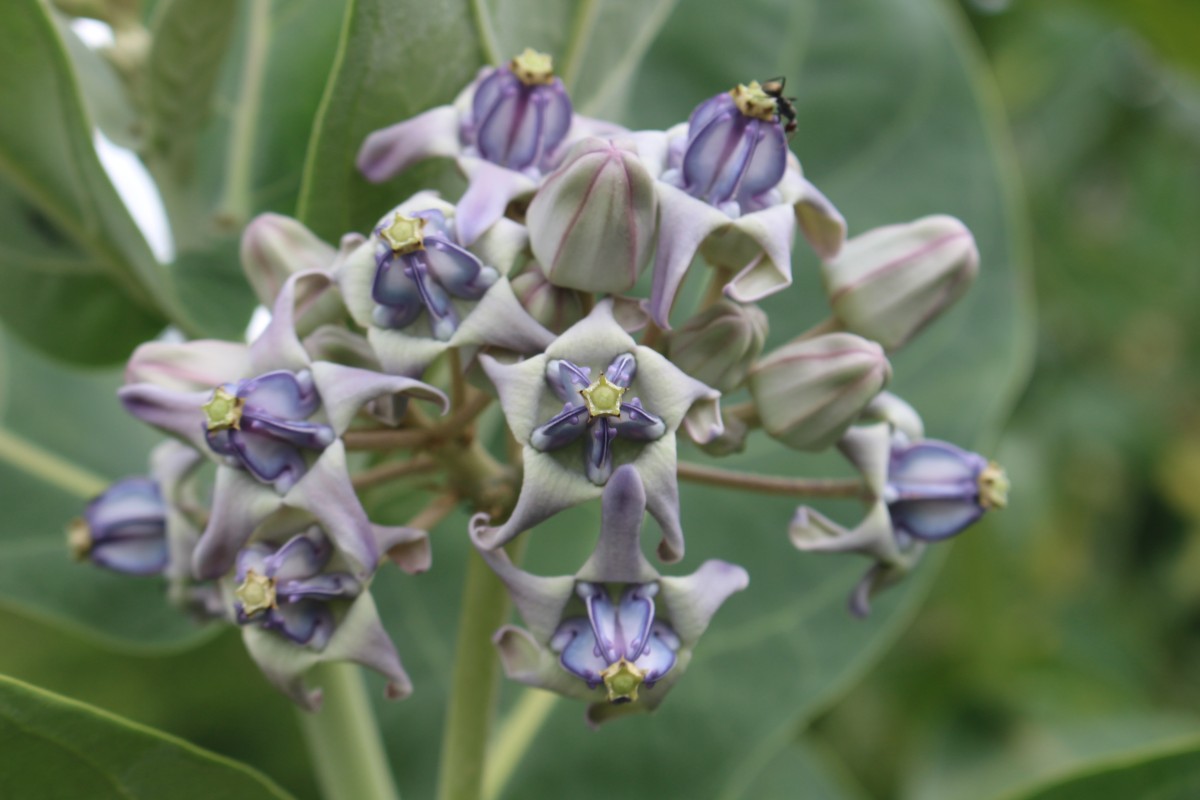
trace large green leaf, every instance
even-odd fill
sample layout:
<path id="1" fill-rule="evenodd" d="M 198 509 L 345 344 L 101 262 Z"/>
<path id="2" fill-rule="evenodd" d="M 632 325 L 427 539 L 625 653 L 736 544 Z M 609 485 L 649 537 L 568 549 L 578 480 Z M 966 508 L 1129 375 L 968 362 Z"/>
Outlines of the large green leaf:
<path id="1" fill-rule="evenodd" d="M 336 63 L 310 142 L 299 206 L 299 217 L 323 238 L 334 242 L 345 232 L 369 228 L 381 214 L 438 173 L 427 169 L 416 170 L 401 184 L 370 185 L 356 172 L 355 159 L 359 146 L 369 133 L 449 100 L 471 79 L 484 60 L 467 0 L 449 0 L 437 3 L 401 3 L 384 0 L 350 0 Z"/>
<path id="2" fill-rule="evenodd" d="M 13 341 L 0 339 L 5 368 L 0 376 L 3 404 L 0 408 L 0 506 L 6 510 L 0 525 L 0 605 L 77 631 L 82 635 L 137 649 L 178 648 L 208 635 L 165 602 L 163 582 L 156 578 L 132 578 L 111 573 L 89 564 L 71 564 L 65 547 L 64 526 L 69 519 L 81 513 L 87 500 L 115 478 L 147 472 L 146 457 L 157 435 L 124 413 L 115 397 L 120 373 L 77 373 L 52 364 Z"/>
<path id="3" fill-rule="evenodd" d="M 0 797 L 85 798 L 126 800 L 167 798 L 220 798 L 256 800 L 272 797 L 286 799 L 288 795 L 259 773 L 243 765 L 103 711 L 5 677 L 0 679 Z"/>
<path id="4" fill-rule="evenodd" d="M 1200 743 L 1192 740 L 1180 745 L 1150 750 L 1135 751 L 1096 762 L 1071 775 L 1046 782 L 1036 787 L 1006 795 L 1003 800 L 1125 800 L 1132 797 L 1141 800 L 1190 800 L 1200 795 Z"/>
<path id="5" fill-rule="evenodd" d="M 792 144 L 813 180 L 845 211 L 853 232 L 942 210 L 962 217 L 976 234 L 983 257 L 983 274 L 962 305 L 895 358 L 896 388 L 923 412 L 931 434 L 975 445 L 990 443 L 1027 371 L 1030 318 L 1023 287 L 1024 240 L 1011 179 L 1014 170 L 987 79 L 958 20 L 933 0 L 878 1 L 850 4 L 829 0 L 798 5 L 762 0 L 753 4 L 688 6 L 668 26 L 637 82 L 630 125 L 665 125 L 686 117 L 693 104 L 739 81 L 785 73 L 798 100 L 801 124 Z M 681 495 L 689 570 L 708 557 L 728 558 L 749 568 L 752 585 L 722 608 L 698 649 L 688 672 L 655 717 L 623 720 L 594 733 L 584 727 L 580 705 L 560 700 L 533 741 L 505 796 L 535 796 L 568 783 L 575 798 L 606 797 L 635 790 L 647 796 L 738 797 L 737 765 L 774 751 L 781 731 L 798 731 L 867 671 L 911 616 L 948 546 L 935 549 L 917 574 L 879 599 L 869 621 L 857 622 L 846 613 L 846 595 L 866 564 L 861 559 L 801 555 L 789 546 L 784 532 L 795 502 L 686 487 Z M 384 711 L 401 781 L 426 790 L 435 737 L 429 727 L 449 675 L 450 642 L 456 602 L 444 583 L 462 575 L 458 544 L 443 535 L 436 544 L 441 579 L 435 587 L 403 582 L 399 596 L 384 594 L 384 608 L 405 608 L 405 621 L 394 625 L 418 684 L 418 693 L 405 705 Z M 531 534 L 530 569 L 549 574 L 574 568 L 594 541 L 595 509 L 580 509 L 560 516 Z M 800 248 L 796 256 L 797 287 L 769 301 L 773 342 L 790 338 L 827 314 L 812 256 Z M 724 463 L 776 474 L 814 474 L 845 468 L 834 459 L 805 459 L 759 439 L 745 455 Z M 829 512 L 850 522 L 861 510 L 844 503 Z"/>
<path id="6" fill-rule="evenodd" d="M 164 301 L 164 276 L 100 164 L 92 143 L 92 125 L 85 114 L 63 43 L 43 4 L 34 0 L 14 0 L 0 7 L 0 138 L 0 208 L 9 222 L 0 229 L 0 313 L 13 331 L 56 357 L 83 362 L 115 362 L 164 323 L 158 309 Z M 87 296 L 86 314 L 79 306 Z"/>

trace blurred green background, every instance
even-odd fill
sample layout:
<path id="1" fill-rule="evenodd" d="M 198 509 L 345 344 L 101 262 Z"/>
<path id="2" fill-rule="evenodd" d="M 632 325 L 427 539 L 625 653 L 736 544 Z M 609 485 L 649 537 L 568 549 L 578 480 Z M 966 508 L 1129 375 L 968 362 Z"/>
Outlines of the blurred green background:
<path id="1" fill-rule="evenodd" d="M 1200 323 L 1200 6 L 1191 0 L 974 1 L 960 9 L 970 26 L 963 47 L 979 47 L 996 84 L 1017 154 L 1037 302 L 1036 364 L 995 452 L 1013 481 L 1012 505 L 960 538 L 940 564 L 931 560 L 903 602 L 911 605 L 931 586 L 902 636 L 883 635 L 864 663 L 869 673 L 832 693 L 809 724 L 780 731 L 785 745 L 747 797 L 943 800 L 995 797 L 1121 754 L 1193 744 L 1200 731 L 1200 430 Z M 257 767 L 301 799 L 317 796 L 292 710 L 260 677 L 232 630 L 177 655 L 127 655 L 25 613 L 0 612 L 0 672 L 118 713 Z M 168 630 L 149 590 L 123 611 L 138 624 Z M 90 418 L 67 404 L 42 425 L 48 436 Z M 434 593 L 453 611 L 455 566 Z M 23 397 L 17 387 L 3 400 L 32 415 L 36 397 Z M 8 369 L 31 359 L 22 344 L 8 342 Z M 413 726 L 416 713 L 383 710 Z M 646 125 L 660 121 L 655 109 L 641 110 Z M 57 558 L 57 543 L 35 557 Z M 412 708 L 441 713 L 414 697 Z M 1010 399 L 997 395 L 988 404 L 1001 409 Z M 102 473 L 103 453 L 87 455 Z M 721 696 L 707 710 L 719 720 Z M 673 21 L 691 10 L 682 0 Z M 840 568 L 838 587 L 854 574 Z M 19 581 L 13 561 L 5 579 Z"/>

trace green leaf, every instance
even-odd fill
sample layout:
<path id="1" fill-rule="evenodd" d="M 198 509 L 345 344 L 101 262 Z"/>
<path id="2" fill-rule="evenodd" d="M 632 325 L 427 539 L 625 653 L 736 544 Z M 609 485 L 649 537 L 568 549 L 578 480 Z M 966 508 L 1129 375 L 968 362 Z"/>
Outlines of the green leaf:
<path id="1" fill-rule="evenodd" d="M 159 310 L 164 276 L 100 164 L 92 144 L 92 126 L 82 108 L 78 88 L 56 27 L 37 0 L 14 0 L 0 7 L 0 136 L 0 205 L 7 219 L 20 220 L 22 224 L 4 226 L 0 238 L 0 310 L 17 334 L 57 357 L 90 363 L 116 360 L 163 323 Z M 107 323 L 104 341 L 79 344 L 93 336 L 97 319 Z M 96 305 L 81 315 L 77 300 L 85 294 Z"/>
<path id="2" fill-rule="evenodd" d="M 152 39 L 146 66 L 146 122 L 148 133 L 145 145 L 147 158 L 163 159 L 167 173 L 177 182 L 187 182 L 195 168 L 194 158 L 199 133 L 212 111 L 216 86 L 223 58 L 233 37 L 237 6 L 236 0 L 168 0 L 158 5 L 151 31 Z"/>
<path id="3" fill-rule="evenodd" d="M 369 133 L 451 100 L 472 78 L 484 59 L 467 0 L 449 0 L 437 3 L 350 0 L 334 71 L 328 84 L 309 147 L 298 212 L 300 219 L 327 241 L 336 241 L 344 232 L 368 229 L 377 218 L 413 191 L 448 173 L 443 164 L 414 170 L 397 181 L 376 185 L 368 184 L 358 173 L 354 163 L 359 146 Z"/>
<path id="4" fill-rule="evenodd" d="M 119 372 L 82 373 L 61 368 L 10 340 L 0 339 L 4 366 L 0 386 L 0 506 L 6 510 L 0 526 L 0 605 L 110 644 L 140 650 L 178 648 L 193 644 L 210 635 L 166 603 L 164 582 L 156 578 L 134 578 L 113 573 L 87 563 L 71 564 L 65 545 L 65 523 L 82 512 L 87 500 L 123 475 L 146 474 L 148 449 L 158 440 L 151 430 L 123 412 L 114 394 L 121 381 Z"/>
<path id="5" fill-rule="evenodd" d="M 0 795 L 7 797 L 61 797 L 127 800 L 165 798 L 220 798 L 258 800 L 271 797 L 285 799 L 289 796 L 265 777 L 250 768 L 182 741 L 95 708 L 6 677 L 0 677 L 0 765 Z"/>
<path id="6" fill-rule="evenodd" d="M 243 340 L 249 318 L 257 303 L 255 296 L 247 288 L 247 280 L 241 266 L 238 236 L 215 240 L 205 250 L 193 250 L 180 253 L 174 261 L 175 280 L 181 294 L 189 299 L 189 312 L 192 318 L 208 335 L 231 340 Z"/>
<path id="7" fill-rule="evenodd" d="M 1004 800 L 1125 800 L 1132 797 L 1141 800 L 1190 800 L 1200 794 L 1200 741 L 1193 739 L 1182 744 L 1150 750 L 1135 751 L 1093 763 L 1071 775 L 1046 782 L 1036 787 L 1004 796 Z"/>

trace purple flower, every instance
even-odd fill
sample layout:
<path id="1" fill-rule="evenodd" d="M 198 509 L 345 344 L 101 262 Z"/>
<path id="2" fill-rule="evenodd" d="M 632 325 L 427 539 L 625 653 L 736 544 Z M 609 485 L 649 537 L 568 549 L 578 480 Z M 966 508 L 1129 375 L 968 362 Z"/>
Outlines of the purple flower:
<path id="1" fill-rule="evenodd" d="M 620 127 L 574 115 L 569 98 L 560 80 L 553 75 L 550 57 L 528 49 L 505 66 L 483 68 L 451 106 L 442 106 L 368 135 L 357 156 L 358 169 L 372 182 L 387 181 L 413 164 L 433 157 L 454 158 L 470 183 L 458 204 L 460 244 L 470 246 L 503 215 L 511 202 L 532 197 L 543 176 L 555 168 L 570 145 L 588 135 L 605 135 L 622 131 Z"/>
<path id="2" fill-rule="evenodd" d="M 148 477 L 138 476 L 121 479 L 89 502 L 82 517 L 73 521 L 68 530 L 68 543 L 73 557 L 78 560 L 89 559 L 94 563 L 117 572 L 142 576 L 159 575 L 167 568 L 169 553 L 166 534 L 166 510 L 157 482 Z"/>
<path id="3" fill-rule="evenodd" d="M 594 553 L 575 575 L 548 577 L 534 576 L 515 567 L 502 549 L 491 549 L 478 539 L 479 525 L 473 525 L 473 540 L 485 560 L 506 585 L 526 627 L 505 625 L 493 637 L 507 675 L 514 680 L 591 702 L 586 719 L 594 725 L 624 714 L 655 709 L 686 669 L 696 645 L 718 608 L 733 594 L 748 586 L 748 575 L 741 567 L 718 560 L 705 561 L 691 576 L 661 577 L 641 554 L 640 539 L 648 495 L 636 468 L 626 465 L 616 469 L 603 492 L 601 530 Z"/>
<path id="4" fill-rule="evenodd" d="M 664 531 L 658 554 L 666 561 L 677 561 L 683 554 L 676 470 L 676 430 L 682 425 L 692 439 L 705 443 L 722 432 L 717 391 L 682 372 L 656 351 L 636 344 L 615 319 L 613 299 L 601 300 L 589 315 L 563 333 L 540 355 L 509 365 L 484 355 L 479 360 L 496 389 L 510 429 L 523 448 L 522 487 L 510 518 L 497 527 L 486 527 L 486 517 L 478 517 L 472 522 L 478 542 L 488 547 L 497 547 L 557 512 L 599 496 L 613 468 L 632 463 L 649 491 L 649 511 Z M 584 442 L 584 463 L 563 449 L 582 438 Z M 605 374 L 593 381 L 588 368 L 606 365 Z"/>
<path id="5" fill-rule="evenodd" d="M 659 178 L 659 238 L 649 310 L 658 326 L 668 329 L 670 312 L 677 292 L 697 252 L 710 264 L 733 275 L 724 289 L 726 296 L 741 303 L 755 302 L 791 285 L 791 247 L 797 224 L 820 257 L 836 257 L 845 237 L 845 221 L 831 202 L 803 177 L 798 160 L 789 152 L 776 100 L 753 81 L 706 100 L 694 109 L 687 122 L 663 132 L 641 132 L 633 136 L 644 161 Z"/>
<path id="6" fill-rule="evenodd" d="M 886 421 L 849 429 L 837 446 L 859 471 L 872 501 L 864 520 L 849 530 L 809 507 L 798 507 L 789 531 L 793 544 L 800 550 L 819 552 L 858 552 L 875 560 L 851 595 L 851 610 L 858 616 L 867 616 L 871 596 L 906 575 L 919 560 L 926 545 L 959 534 L 990 509 L 1005 507 L 1009 483 L 1002 468 L 977 454 L 938 440 L 910 441 L 910 436 L 920 436 L 919 420 L 914 430 L 915 413 L 898 399 L 888 395 L 886 403 L 903 408 L 882 409 L 901 423 Z"/>
<path id="7" fill-rule="evenodd" d="M 385 398 L 412 397 L 445 402 L 444 394 L 413 379 L 322 361 L 313 361 L 297 337 L 294 325 L 297 295 L 330 286 L 330 277 L 318 271 L 291 275 L 280 290 L 270 324 L 250 346 L 201 340 L 184 344 L 149 343 L 133 353 L 126 378 L 136 381 L 120 389 L 119 396 L 130 413 L 211 455 L 220 464 L 214 485 L 211 515 L 193 554 L 193 574 L 200 579 L 217 578 L 233 566 L 235 555 L 262 520 L 283 507 L 313 514 L 353 562 L 355 575 L 360 577 L 378 560 L 378 547 L 348 474 L 344 447 L 339 438 L 365 404 Z"/>
<path id="8" fill-rule="evenodd" d="M 591 370 L 560 359 L 547 361 L 546 380 L 551 389 L 565 404 L 562 410 L 532 432 L 530 442 L 535 449 L 545 452 L 561 449 L 583 437 L 585 470 L 589 480 L 598 485 L 606 483 L 613 470 L 613 443 L 618 437 L 643 442 L 658 440 L 666 433 L 666 426 L 662 419 L 644 409 L 636 396 L 624 399 L 636 374 L 636 358 L 631 352 L 616 357 L 595 381 L 590 380 Z"/>
<path id="9" fill-rule="evenodd" d="M 317 663 L 331 661 L 352 661 L 380 672 L 388 680 L 387 697 L 395 699 L 407 696 L 412 688 L 395 648 L 382 625 L 367 586 L 370 576 L 351 575 L 349 563 L 320 526 L 308 523 L 312 520 L 289 512 L 270 516 L 256 533 L 260 538 L 237 553 L 235 573 L 223 582 L 233 618 L 241 627 L 247 649 L 271 682 L 305 709 L 316 710 L 320 704 L 320 692 L 307 689 L 303 675 Z M 403 553 L 396 561 L 409 573 L 425 571 L 430 565 L 428 538 L 423 531 L 400 527 L 371 526 L 381 552 Z"/>
<path id="10" fill-rule="evenodd" d="M 554 337 L 524 310 L 506 277 L 517 261 L 523 258 L 528 241 L 524 227 L 506 218 L 495 223 L 469 249 L 461 243 L 455 207 L 441 200 L 435 192 L 420 192 L 383 216 L 369 239 L 347 236 L 333 272 L 352 319 L 368 330 L 368 339 L 385 371 L 395 374 L 417 376 L 449 347 L 494 346 L 522 353 L 540 352 Z"/>

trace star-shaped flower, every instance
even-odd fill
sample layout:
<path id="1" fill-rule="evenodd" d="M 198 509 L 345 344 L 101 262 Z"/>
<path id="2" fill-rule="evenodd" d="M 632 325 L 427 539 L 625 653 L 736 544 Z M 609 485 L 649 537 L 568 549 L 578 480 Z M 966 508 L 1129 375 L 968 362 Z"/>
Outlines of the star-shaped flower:
<path id="1" fill-rule="evenodd" d="M 446 403 L 443 393 L 419 381 L 325 361 L 313 361 L 295 333 L 296 295 L 330 284 L 326 273 L 311 271 L 290 276 L 279 292 L 270 324 L 250 346 L 210 340 L 181 344 L 149 343 L 136 350 L 127 369 L 128 384 L 118 392 L 127 409 L 137 417 L 189 443 L 218 462 L 211 514 L 193 555 L 193 570 L 197 578 L 215 578 L 232 567 L 235 554 L 265 518 L 282 507 L 313 513 L 354 564 L 355 575 L 364 575 L 378 559 L 378 545 L 349 478 L 341 435 L 364 404 L 383 397 L 414 397 Z"/>
<path id="2" fill-rule="evenodd" d="M 720 393 L 685 374 L 656 351 L 636 344 L 613 317 L 613 300 L 605 299 L 584 319 L 567 330 L 541 354 L 512 365 L 483 355 L 481 363 L 496 388 L 512 434 L 523 446 L 523 481 L 517 504 L 508 520 L 497 527 L 487 527 L 485 517 L 472 521 L 479 543 L 495 548 L 558 511 L 599 496 L 613 468 L 632 463 L 647 488 L 649 510 L 664 531 L 658 554 L 666 561 L 677 561 L 683 554 L 676 472 L 676 431 L 682 424 L 690 437 L 699 442 L 710 441 L 723 431 L 718 402 Z M 606 366 L 605 381 L 627 390 L 632 400 L 619 402 L 621 417 L 590 415 L 580 391 L 594 390 L 589 371 L 577 365 Z M 585 442 L 583 460 L 568 446 L 582 437 Z"/>
<path id="3" fill-rule="evenodd" d="M 504 625 L 493 638 L 508 678 L 590 702 L 586 718 L 593 725 L 633 712 L 654 710 L 687 668 L 693 650 L 718 608 L 733 594 L 748 586 L 748 575 L 743 568 L 717 559 L 704 562 L 691 576 L 662 577 L 641 554 L 640 538 L 649 497 L 636 468 L 628 464 L 616 469 L 603 492 L 601 532 L 593 555 L 574 576 L 538 577 L 515 567 L 501 548 L 493 550 L 478 540 L 479 527 L 474 528 L 473 539 L 482 556 L 506 585 L 526 627 Z"/>

